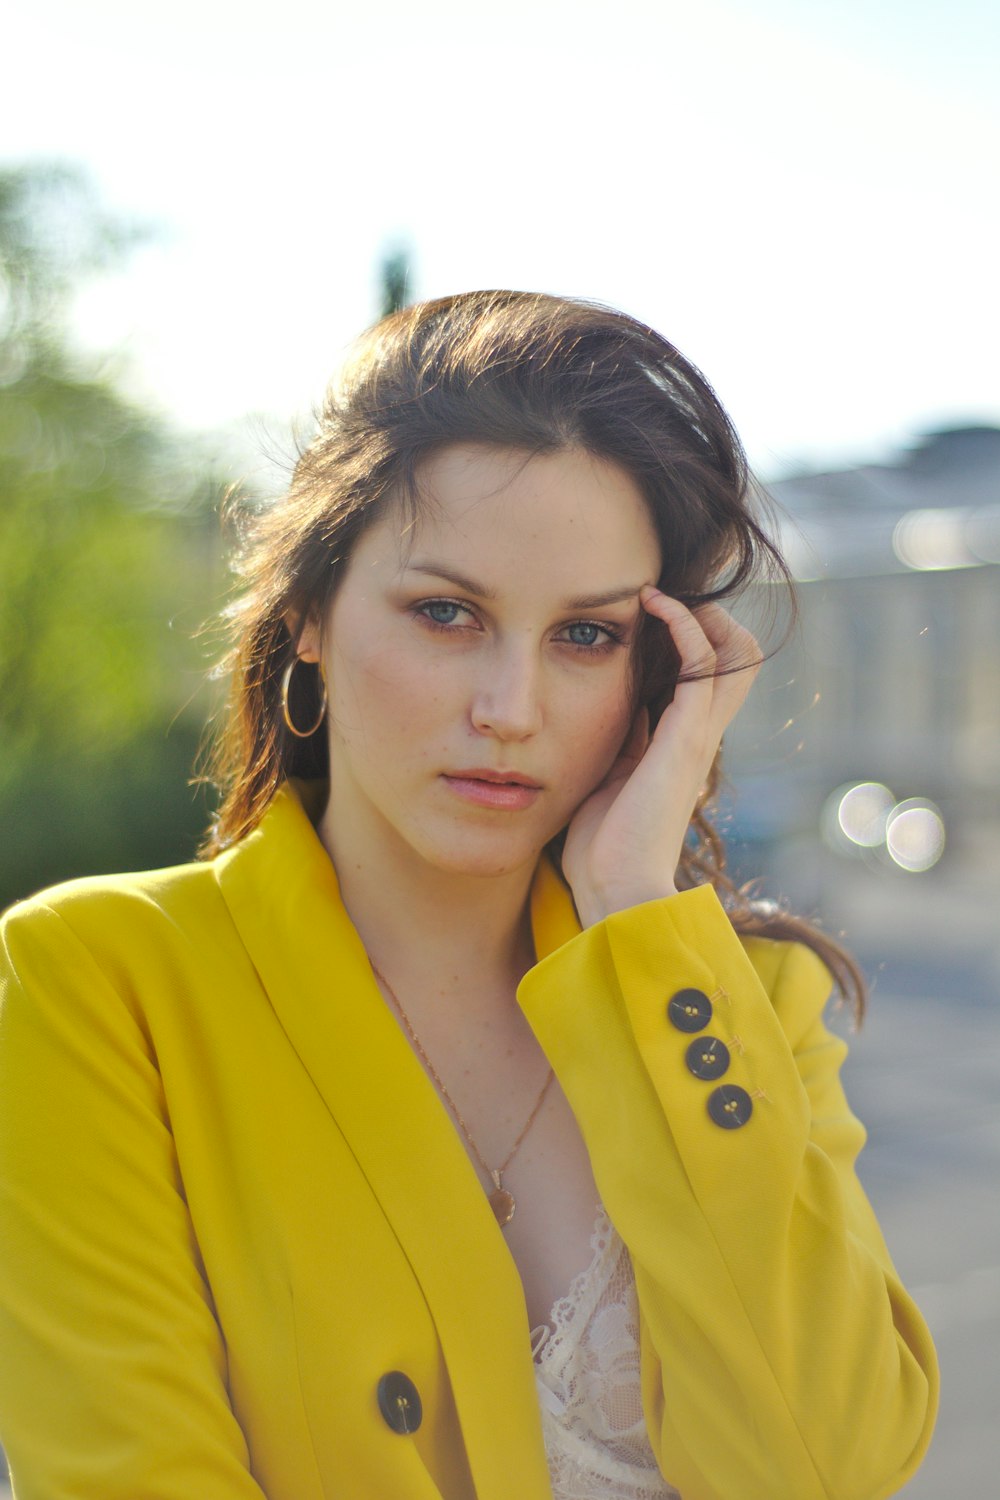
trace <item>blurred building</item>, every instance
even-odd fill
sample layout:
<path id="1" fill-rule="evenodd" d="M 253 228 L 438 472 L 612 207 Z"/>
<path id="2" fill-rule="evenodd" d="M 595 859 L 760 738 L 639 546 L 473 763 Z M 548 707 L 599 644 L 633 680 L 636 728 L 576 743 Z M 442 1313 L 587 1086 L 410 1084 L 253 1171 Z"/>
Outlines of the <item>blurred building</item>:
<path id="1" fill-rule="evenodd" d="M 765 668 L 727 743 L 727 767 L 738 790 L 734 836 L 757 846 L 799 835 L 807 845 L 836 814 L 836 793 L 857 782 L 887 787 L 894 805 L 927 798 L 939 810 L 946 836 L 944 860 L 990 854 L 1000 833 L 1000 428 L 969 427 L 931 433 L 897 462 L 790 478 L 768 486 L 778 508 L 781 546 L 799 583 L 801 616 L 797 634 Z"/>

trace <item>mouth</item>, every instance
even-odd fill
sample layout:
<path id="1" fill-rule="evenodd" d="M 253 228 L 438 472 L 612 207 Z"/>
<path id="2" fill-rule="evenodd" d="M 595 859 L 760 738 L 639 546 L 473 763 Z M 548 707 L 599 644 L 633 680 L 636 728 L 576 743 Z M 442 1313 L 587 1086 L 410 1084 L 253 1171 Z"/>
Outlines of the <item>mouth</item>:
<path id="1" fill-rule="evenodd" d="M 489 809 L 511 811 L 521 810 L 528 807 L 535 801 L 542 789 L 541 784 L 519 772 L 478 768 L 442 774 L 442 779 L 449 790 L 466 803 Z"/>
<path id="2" fill-rule="evenodd" d="M 510 771 L 476 768 L 458 770 L 446 774 L 446 779 L 461 781 L 478 781 L 501 786 L 507 785 L 523 787 L 533 790 L 540 790 L 542 785 L 532 778 L 517 771 Z"/>

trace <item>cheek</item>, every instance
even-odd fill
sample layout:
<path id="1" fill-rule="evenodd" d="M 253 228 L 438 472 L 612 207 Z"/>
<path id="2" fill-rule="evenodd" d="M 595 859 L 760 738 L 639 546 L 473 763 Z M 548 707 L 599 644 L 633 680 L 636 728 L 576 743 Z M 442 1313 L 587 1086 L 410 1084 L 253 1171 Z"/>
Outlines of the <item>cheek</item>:
<path id="1" fill-rule="evenodd" d="M 399 649 L 398 642 L 373 641 L 335 651 L 330 667 L 331 700 L 334 720 L 340 732 L 348 732 L 353 727 L 364 733 L 395 736 L 433 720 L 445 699 L 444 686 L 439 674 L 430 670 L 410 653 Z M 399 746 L 399 740 L 391 738 L 385 744 Z"/>
<path id="2" fill-rule="evenodd" d="M 617 683 L 596 698 L 589 696 L 579 704 L 572 721 L 572 727 L 567 726 L 567 740 L 575 749 L 581 773 L 596 783 L 602 779 L 617 757 L 630 730 L 633 715 L 628 686 Z"/>

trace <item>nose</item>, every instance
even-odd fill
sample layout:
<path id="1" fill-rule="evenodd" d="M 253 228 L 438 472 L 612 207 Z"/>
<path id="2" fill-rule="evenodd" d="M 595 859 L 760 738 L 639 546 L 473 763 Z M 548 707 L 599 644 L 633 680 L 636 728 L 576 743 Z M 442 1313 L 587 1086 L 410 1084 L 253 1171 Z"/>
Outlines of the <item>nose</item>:
<path id="1" fill-rule="evenodd" d="M 518 741 L 530 738 L 541 729 L 542 707 L 540 674 L 541 668 L 532 644 L 521 642 L 490 653 L 481 661 L 481 674 L 474 686 L 470 713 L 473 726 L 479 732 L 492 735 L 503 741 Z"/>

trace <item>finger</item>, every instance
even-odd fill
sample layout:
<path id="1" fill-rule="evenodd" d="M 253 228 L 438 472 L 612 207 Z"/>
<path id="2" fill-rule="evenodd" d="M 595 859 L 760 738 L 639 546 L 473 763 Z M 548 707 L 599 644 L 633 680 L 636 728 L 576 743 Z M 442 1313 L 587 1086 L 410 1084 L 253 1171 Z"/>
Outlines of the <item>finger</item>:
<path id="1" fill-rule="evenodd" d="M 763 660 L 759 644 L 750 631 L 736 621 L 725 609 L 715 603 L 702 606 L 695 614 L 716 651 L 716 670 L 712 708 L 712 720 L 720 736 L 742 705 L 749 693 Z"/>
<path id="2" fill-rule="evenodd" d="M 750 631 L 719 605 L 713 602 L 700 605 L 693 612 L 679 601 L 648 586 L 641 596 L 642 606 L 669 627 L 684 667 L 691 669 L 703 664 L 729 672 L 756 670 L 762 663 L 762 654 L 758 643 Z"/>
<path id="3" fill-rule="evenodd" d="M 649 586 L 639 595 L 643 607 L 668 628 L 679 657 L 680 680 L 675 691 L 674 703 L 700 706 L 720 735 L 745 699 L 762 661 L 759 645 L 753 635 L 718 604 L 708 603 L 692 611 L 675 599 Z"/>
<path id="4" fill-rule="evenodd" d="M 716 663 L 715 648 L 693 613 L 677 600 L 650 586 L 646 586 L 640 593 L 640 603 L 647 613 L 660 620 L 668 629 L 678 654 L 681 673 L 714 672 Z"/>
<path id="5" fill-rule="evenodd" d="M 711 602 L 698 607 L 692 612 L 716 652 L 718 664 L 728 672 L 756 671 L 762 663 L 763 658 L 759 644 L 750 630 L 738 622 L 730 613 L 717 603 Z"/>

